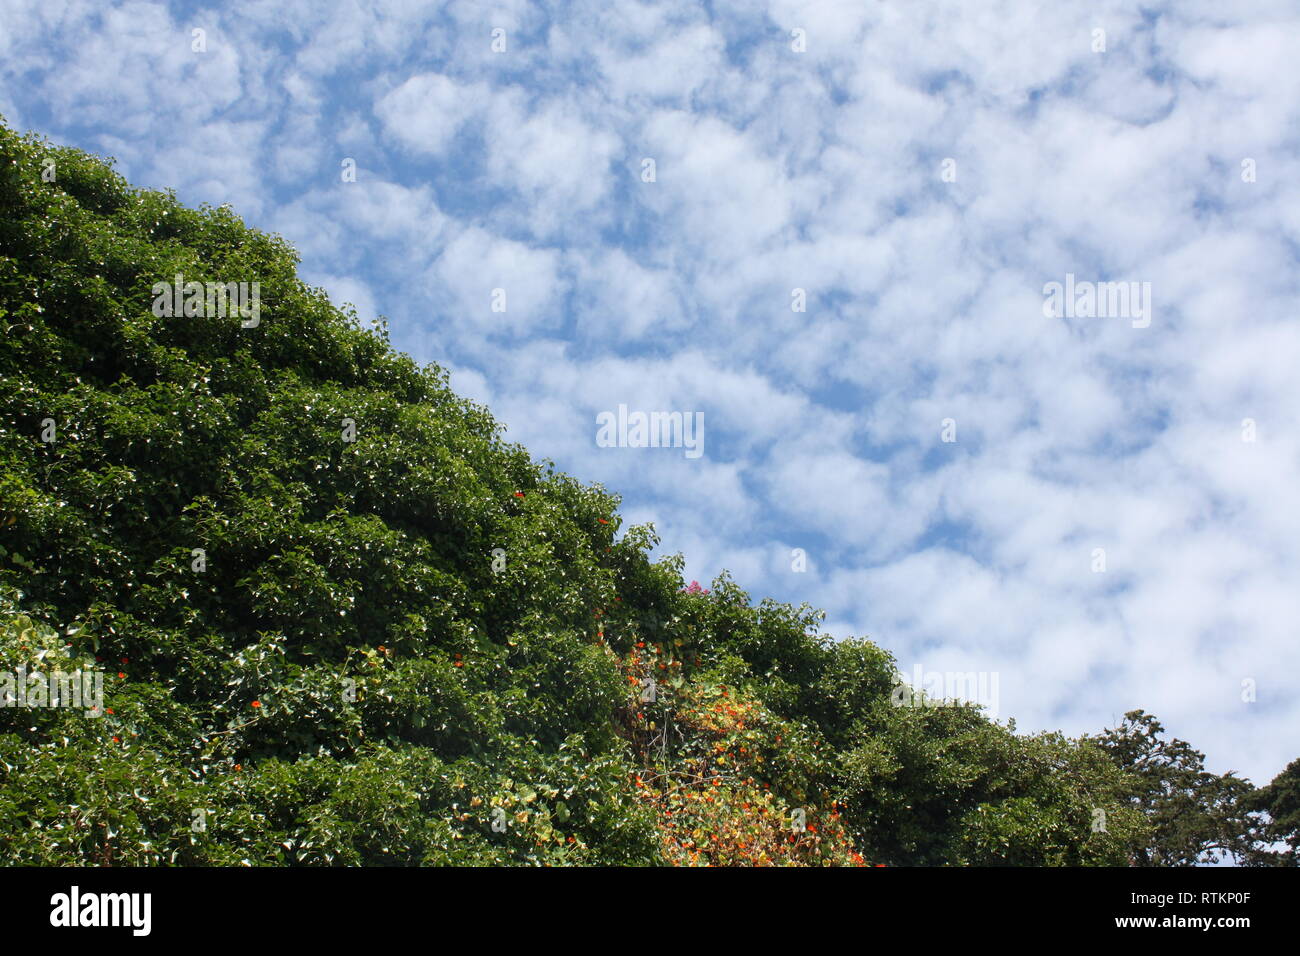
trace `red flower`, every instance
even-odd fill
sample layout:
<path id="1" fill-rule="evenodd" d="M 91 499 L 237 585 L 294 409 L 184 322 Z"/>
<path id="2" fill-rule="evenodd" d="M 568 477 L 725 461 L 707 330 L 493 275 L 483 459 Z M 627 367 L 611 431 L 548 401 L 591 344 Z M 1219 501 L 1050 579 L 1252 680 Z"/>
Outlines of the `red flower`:
<path id="1" fill-rule="evenodd" d="M 260 708 L 262 703 L 258 700 L 251 701 L 251 706 L 254 708 Z"/>
<path id="2" fill-rule="evenodd" d="M 118 677 L 121 679 L 125 679 L 126 677 L 125 673 L 123 672 L 118 672 Z"/>
<path id="3" fill-rule="evenodd" d="M 514 497 L 518 497 L 521 498 L 525 497 L 524 493 L 518 491 L 514 492 Z"/>

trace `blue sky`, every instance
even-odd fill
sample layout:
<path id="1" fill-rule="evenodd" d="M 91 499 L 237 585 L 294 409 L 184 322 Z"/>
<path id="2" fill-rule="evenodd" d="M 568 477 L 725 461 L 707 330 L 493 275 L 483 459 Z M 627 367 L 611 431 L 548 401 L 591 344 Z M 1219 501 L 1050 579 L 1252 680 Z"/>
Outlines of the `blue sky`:
<path id="1" fill-rule="evenodd" d="M 1300 11 L 1292 4 L 851 2 L 330 3 L 281 0 L 214 5 L 6 0 L 0 11 L 0 110 L 11 125 L 113 157 L 134 184 L 173 188 L 185 203 L 229 203 L 254 226 L 282 234 L 301 252 L 303 276 L 364 316 L 387 315 L 397 347 L 449 369 L 458 392 L 485 403 L 533 453 L 623 494 L 626 518 L 656 523 L 666 551 L 684 553 L 687 577 L 707 581 L 725 567 L 752 593 L 825 608 L 829 633 L 868 636 L 895 652 L 903 672 L 985 672 L 999 675 L 998 715 L 1025 730 L 1097 731 L 1140 706 L 1207 753 L 1210 765 L 1264 782 L 1300 753 L 1300 420 L 1296 253 L 1300 246 Z M 705 451 L 596 446 L 596 414 L 618 408 L 705 413 Z M 1044 284 L 1079 281 L 1150 283 L 1150 324 L 1123 316 L 1045 317 Z M 491 311 L 493 289 L 506 290 L 506 312 Z"/>

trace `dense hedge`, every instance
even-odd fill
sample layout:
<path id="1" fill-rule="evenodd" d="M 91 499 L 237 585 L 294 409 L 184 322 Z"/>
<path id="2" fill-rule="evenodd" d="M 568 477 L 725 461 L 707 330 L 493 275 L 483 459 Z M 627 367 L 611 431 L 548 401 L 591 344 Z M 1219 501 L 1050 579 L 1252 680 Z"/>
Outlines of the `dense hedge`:
<path id="1" fill-rule="evenodd" d="M 683 587 L 678 558 L 651 562 L 652 528 L 622 528 L 614 494 L 576 481 L 507 442 L 488 411 L 453 394 L 438 367 L 421 367 L 297 278 L 295 252 L 221 208 L 185 209 L 169 194 L 131 189 L 105 161 L 0 127 L 0 619 L 0 655 L 7 672 L 102 671 L 105 709 L 0 708 L 0 862 L 29 864 L 908 863 L 1098 864 L 1128 862 L 1153 834 L 1131 778 L 1097 741 L 1018 735 L 967 707 L 894 707 L 895 663 L 873 643 L 820 636 L 816 612 L 767 601 L 755 604 L 725 575 L 708 589 Z M 260 324 L 246 328 L 238 316 L 157 317 L 151 288 L 180 274 L 197 282 L 260 282 Z"/>

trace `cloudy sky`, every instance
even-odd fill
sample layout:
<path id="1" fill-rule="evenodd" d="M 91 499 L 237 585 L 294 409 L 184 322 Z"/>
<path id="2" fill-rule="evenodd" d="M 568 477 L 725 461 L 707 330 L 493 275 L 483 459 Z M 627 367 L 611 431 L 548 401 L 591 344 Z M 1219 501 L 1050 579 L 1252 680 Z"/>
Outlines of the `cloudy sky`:
<path id="1" fill-rule="evenodd" d="M 366 316 L 387 315 L 397 347 L 448 368 L 459 392 L 489 405 L 514 438 L 567 471 L 620 492 L 630 521 L 652 521 L 691 577 L 706 582 L 725 567 L 752 593 L 825 608 L 829 633 L 867 636 L 895 652 L 905 673 L 996 673 L 998 715 L 1025 730 L 1097 731 L 1140 706 L 1207 753 L 1210 766 L 1265 782 L 1300 752 L 1300 328 L 1297 324 L 1300 179 L 1300 11 L 1293 2 L 855 2 L 537 3 L 274 0 L 216 5 L 5 0 L 0 6 L 0 110 L 10 125 L 113 157 L 136 185 L 173 188 L 185 203 L 230 203 L 253 225 L 282 234 L 301 251 L 303 277 Z M 596 415 L 619 408 L 705 414 L 704 450 L 597 446 Z M 1066 280 L 1137 293 L 1115 309 L 1052 308 L 1044 288 Z"/>

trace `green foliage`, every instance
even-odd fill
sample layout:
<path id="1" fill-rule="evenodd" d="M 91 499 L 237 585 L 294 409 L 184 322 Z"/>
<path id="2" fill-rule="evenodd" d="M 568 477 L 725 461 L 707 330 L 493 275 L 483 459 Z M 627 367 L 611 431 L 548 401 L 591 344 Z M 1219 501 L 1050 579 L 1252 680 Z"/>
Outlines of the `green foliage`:
<path id="1" fill-rule="evenodd" d="M 1254 787 L 1232 773 L 1217 775 L 1204 770 L 1204 756 L 1181 739 L 1163 740 L 1164 726 L 1153 716 L 1137 709 L 1126 714 L 1121 725 L 1095 738 L 1095 742 L 1126 775 L 1129 784 L 1126 797 L 1131 805 L 1141 810 L 1149 823 L 1149 838 L 1134 849 L 1132 864 L 1144 866 L 1184 866 L 1217 861 L 1230 854 L 1237 858 L 1250 856 L 1255 851 L 1258 835 L 1249 813 Z"/>
<path id="2" fill-rule="evenodd" d="M 1244 807 L 1251 815 L 1259 845 L 1250 846 L 1241 856 L 1247 865 L 1264 866 L 1300 866 L 1300 759 L 1292 762 L 1268 785 L 1253 792 L 1243 801 Z"/>

